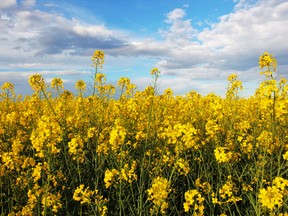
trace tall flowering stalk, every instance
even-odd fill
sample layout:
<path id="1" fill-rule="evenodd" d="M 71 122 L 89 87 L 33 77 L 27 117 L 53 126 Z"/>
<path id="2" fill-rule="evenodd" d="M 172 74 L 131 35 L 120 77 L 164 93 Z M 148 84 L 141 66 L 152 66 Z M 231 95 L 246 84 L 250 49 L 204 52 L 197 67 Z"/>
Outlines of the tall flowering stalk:
<path id="1" fill-rule="evenodd" d="M 97 79 L 97 75 L 99 71 L 99 69 L 102 69 L 104 62 L 104 52 L 100 50 L 96 50 L 92 56 L 92 66 L 95 67 L 94 79 L 93 88 L 92 96 L 94 96 L 95 95 Z"/>

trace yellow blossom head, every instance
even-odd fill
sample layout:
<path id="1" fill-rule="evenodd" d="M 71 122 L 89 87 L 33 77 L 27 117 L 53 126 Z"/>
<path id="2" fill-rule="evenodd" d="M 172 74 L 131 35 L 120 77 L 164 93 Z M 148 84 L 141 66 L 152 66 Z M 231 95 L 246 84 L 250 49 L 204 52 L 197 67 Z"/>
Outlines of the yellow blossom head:
<path id="1" fill-rule="evenodd" d="M 102 68 L 102 66 L 104 63 L 104 52 L 100 50 L 97 50 L 93 53 L 92 58 L 92 66 Z"/>
<path id="2" fill-rule="evenodd" d="M 80 91 L 85 91 L 86 89 L 86 83 L 82 80 L 78 80 L 75 85 L 75 88 Z"/>
<path id="3" fill-rule="evenodd" d="M 156 76 L 160 74 L 160 72 L 158 68 L 153 68 L 150 72 L 151 75 L 156 75 Z"/>
<path id="4" fill-rule="evenodd" d="M 41 90 L 41 89 L 43 90 L 45 86 L 44 78 L 41 76 L 43 75 L 37 74 L 30 76 L 29 81 L 29 83 L 32 89 L 38 91 L 36 90 Z"/>
<path id="5" fill-rule="evenodd" d="M 56 89 L 63 88 L 61 89 L 65 88 L 63 86 L 63 82 L 61 78 L 56 78 L 52 79 L 51 83 L 51 87 L 54 89 Z"/>
<path id="6" fill-rule="evenodd" d="M 2 88 L 1 86 L 2 90 L 13 90 L 14 89 L 14 85 L 13 84 L 9 82 L 5 82 L 2 86 Z"/>
<path id="7" fill-rule="evenodd" d="M 267 52 L 263 52 L 265 53 L 261 55 L 259 59 L 259 64 L 260 68 L 267 67 L 268 67 L 272 66 L 273 68 L 277 66 L 277 62 L 273 55 Z"/>

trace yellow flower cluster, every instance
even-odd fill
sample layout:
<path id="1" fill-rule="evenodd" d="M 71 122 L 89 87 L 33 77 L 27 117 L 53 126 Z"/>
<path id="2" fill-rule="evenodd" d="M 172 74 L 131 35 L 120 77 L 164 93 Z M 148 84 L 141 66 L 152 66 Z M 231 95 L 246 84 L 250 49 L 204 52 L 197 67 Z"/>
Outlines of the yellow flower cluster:
<path id="1" fill-rule="evenodd" d="M 159 176 L 152 180 L 152 186 L 147 190 L 148 196 L 148 200 L 150 200 L 152 201 L 154 205 L 152 209 L 151 207 L 151 213 L 158 212 L 160 208 L 160 212 L 163 214 L 164 214 L 168 207 L 168 201 L 167 203 L 168 196 L 171 191 L 170 185 L 169 181 L 166 178 L 160 177 Z"/>
<path id="2" fill-rule="evenodd" d="M 41 205 L 42 203 L 43 209 L 47 208 L 51 208 L 51 211 L 55 214 L 62 208 L 62 204 L 60 200 L 61 199 L 61 195 L 59 191 L 57 194 L 57 195 L 51 193 L 47 193 L 42 196 Z M 42 211 L 42 215 L 45 215 L 45 211 Z"/>
<path id="3" fill-rule="evenodd" d="M 79 91 L 85 91 L 86 89 L 86 83 L 82 80 L 78 80 L 75 85 L 75 88 Z"/>
<path id="4" fill-rule="evenodd" d="M 274 209 L 279 208 L 283 205 L 283 200 L 285 195 L 286 197 L 288 194 L 288 180 L 284 179 L 281 177 L 277 177 L 272 181 L 272 185 L 267 187 L 268 188 L 261 188 L 258 195 L 260 202 L 261 203 L 263 207 L 265 207 L 271 211 L 276 210 Z"/>
<path id="5" fill-rule="evenodd" d="M 96 50 L 92 56 L 92 63 L 94 64 L 91 64 L 95 67 L 103 68 L 102 67 L 102 66 L 104 63 L 104 59 L 105 55 L 103 51 L 99 50 Z"/>
<path id="6" fill-rule="evenodd" d="M 115 125 L 115 127 L 111 130 L 110 135 L 110 137 L 109 142 L 111 146 L 111 150 L 114 151 L 119 150 L 117 149 L 121 148 L 121 145 L 124 144 L 125 139 L 126 135 L 125 128 L 121 126 L 119 120 L 116 120 Z"/>
<path id="7" fill-rule="evenodd" d="M 60 89 L 64 89 L 63 82 L 61 78 L 53 78 L 51 82 L 51 88 L 56 89 L 58 92 L 59 90 Z"/>
<path id="8" fill-rule="evenodd" d="M 36 129 L 32 131 L 30 139 L 31 139 L 32 145 L 34 149 L 35 149 L 37 153 L 36 155 L 40 157 L 44 157 L 47 152 L 49 152 L 53 154 L 56 154 L 60 152 L 60 149 L 56 145 L 62 141 L 62 129 L 57 121 L 54 119 L 43 116 L 38 122 L 37 127 Z"/>
<path id="9" fill-rule="evenodd" d="M 204 199 L 201 194 L 197 190 L 193 189 L 195 190 L 190 190 L 186 192 L 185 193 L 185 201 L 183 205 L 184 209 L 185 212 L 189 212 L 192 206 L 193 211 L 193 215 L 197 215 L 201 216 L 204 215 L 204 210 L 205 208 L 203 202 L 204 204 Z"/>
<path id="10" fill-rule="evenodd" d="M 38 91 L 45 88 L 45 84 L 44 79 L 42 76 L 43 75 L 38 74 L 34 74 L 36 75 L 31 76 L 29 80 L 29 83 L 32 89 Z"/>
<path id="11" fill-rule="evenodd" d="M 75 191 L 74 190 L 73 199 L 76 201 L 82 202 L 80 203 L 82 204 L 89 203 L 87 204 L 91 203 L 91 197 L 94 193 L 94 191 L 89 190 L 89 187 L 84 190 L 83 191 L 84 187 L 84 184 L 82 184 L 78 187 L 77 187 Z"/>
<path id="12" fill-rule="evenodd" d="M 160 73 L 160 72 L 158 68 L 153 68 L 150 72 L 151 75 L 159 75 Z"/>
<path id="13" fill-rule="evenodd" d="M 93 191 L 88 188 L 90 187 L 88 187 L 84 189 L 84 184 L 82 184 L 74 190 L 73 198 L 74 200 L 79 202 L 82 204 L 88 204 L 92 205 L 92 203 L 95 203 L 96 205 L 96 209 L 95 207 L 94 213 L 98 215 L 103 216 L 107 215 L 107 211 L 108 209 L 106 205 L 106 204 L 108 200 L 102 197 L 104 196 L 100 195 L 98 190 Z"/>
<path id="14" fill-rule="evenodd" d="M 275 72 L 276 72 L 277 65 L 277 61 L 276 60 L 273 56 L 274 55 L 272 55 L 267 52 L 264 53 L 264 54 L 260 56 L 259 61 L 259 65 L 261 69 L 265 67 L 267 67 L 267 71 L 261 72 L 261 74 L 265 74 L 268 78 L 272 76 L 274 71 Z M 271 71 L 272 69 L 273 71 Z"/>
<path id="15" fill-rule="evenodd" d="M 237 191 L 236 187 L 235 186 L 231 180 L 232 179 L 228 179 L 228 181 L 219 189 L 218 194 L 219 194 L 219 198 L 216 197 L 214 193 L 212 193 L 212 200 L 213 204 L 223 205 L 225 204 L 232 203 L 236 204 L 236 202 L 238 202 L 242 201 L 242 198 L 237 196 L 235 196 L 235 194 Z M 227 177 L 230 178 L 230 176 Z"/>
<path id="16" fill-rule="evenodd" d="M 136 161 L 133 161 L 131 166 L 129 167 L 130 166 L 126 163 L 123 168 L 119 171 L 115 169 L 109 170 L 108 168 L 105 172 L 105 176 L 104 179 L 105 187 L 108 188 L 113 184 L 117 185 L 117 184 L 116 180 L 121 181 L 123 180 L 131 184 L 133 181 L 137 180 L 137 174 L 135 173 L 136 167 Z"/>
<path id="17" fill-rule="evenodd" d="M 73 160 L 78 160 L 82 162 L 84 161 L 84 156 L 83 151 L 84 143 L 83 139 L 79 136 L 74 137 L 76 138 L 72 138 L 70 142 L 68 142 L 69 154 L 73 156 Z"/>
<path id="18" fill-rule="evenodd" d="M 288 83 L 286 79 L 275 76 L 277 62 L 271 54 L 265 53 L 259 59 L 260 66 L 265 72 L 266 77 L 252 97 L 241 98 L 242 84 L 235 73 L 229 76 L 226 97 L 220 97 L 213 93 L 203 96 L 194 91 L 182 96 L 175 96 L 172 90 L 168 89 L 160 93 L 157 82 L 160 77 L 160 72 L 158 68 L 151 69 L 152 84 L 140 91 L 127 77 L 121 77 L 115 86 L 107 83 L 105 74 L 98 71 L 104 63 L 104 52 L 99 50 L 93 54 L 92 63 L 96 70 L 91 92 L 87 91 L 85 80 L 80 80 L 75 83 L 75 94 L 64 89 L 64 82 L 59 78 L 52 79 L 48 84 L 40 74 L 32 75 L 29 80 L 34 93 L 23 98 L 15 95 L 13 83 L 3 83 L 0 95 L 0 213 L 6 215 L 181 215 L 287 215 L 288 209 L 287 163 L 288 157 Z"/>
<path id="19" fill-rule="evenodd" d="M 11 83 L 7 82 L 3 84 L 1 88 L 3 89 L 1 90 L 7 90 L 5 89 L 9 90 L 13 90 L 14 89 L 14 85 Z"/>
<path id="20" fill-rule="evenodd" d="M 218 163 L 222 163 L 229 162 L 232 158 L 233 155 L 231 151 L 226 151 L 229 150 L 227 147 L 217 147 L 214 151 L 215 156 L 216 160 Z"/>

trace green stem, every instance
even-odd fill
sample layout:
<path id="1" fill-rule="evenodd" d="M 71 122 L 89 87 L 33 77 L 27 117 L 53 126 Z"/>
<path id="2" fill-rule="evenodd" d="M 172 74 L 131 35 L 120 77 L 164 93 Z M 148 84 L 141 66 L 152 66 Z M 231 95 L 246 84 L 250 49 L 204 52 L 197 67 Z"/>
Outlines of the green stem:
<path id="1" fill-rule="evenodd" d="M 93 89 L 92 96 L 94 97 L 96 89 L 95 84 L 96 86 L 96 79 L 98 72 L 98 63 L 96 63 L 95 69 L 94 80 L 93 85 Z"/>

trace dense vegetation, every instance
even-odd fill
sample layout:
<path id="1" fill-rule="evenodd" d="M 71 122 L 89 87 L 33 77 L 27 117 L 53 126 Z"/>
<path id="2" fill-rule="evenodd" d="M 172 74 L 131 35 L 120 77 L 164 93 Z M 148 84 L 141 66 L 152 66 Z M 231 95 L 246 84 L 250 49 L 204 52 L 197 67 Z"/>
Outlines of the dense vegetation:
<path id="1" fill-rule="evenodd" d="M 157 81 L 160 73 L 157 67 L 150 71 L 155 83 L 140 92 L 127 78 L 121 78 L 117 86 L 107 85 L 105 75 L 99 72 L 104 62 L 104 52 L 97 50 L 91 59 L 95 68 L 95 77 L 89 96 L 85 96 L 86 83 L 80 79 L 76 84 L 77 95 L 65 90 L 61 78 L 54 78 L 50 85 L 46 84 L 42 76 L 38 74 L 31 76 L 29 82 L 35 93 L 20 100 L 14 93 L 13 83 L 3 83 L 0 104 L 0 214 L 5 215 L 179 215 L 288 215 L 288 112 L 288 88 L 287 79 L 275 79 L 277 63 L 271 54 L 265 53 L 260 57 L 259 64 L 266 79 L 250 98 L 241 98 L 242 83 L 234 73 L 229 77 L 226 97 L 222 98 L 212 93 L 204 97 L 193 91 L 184 96 L 174 96 L 172 90 L 168 89 L 162 94 L 157 94 Z"/>

